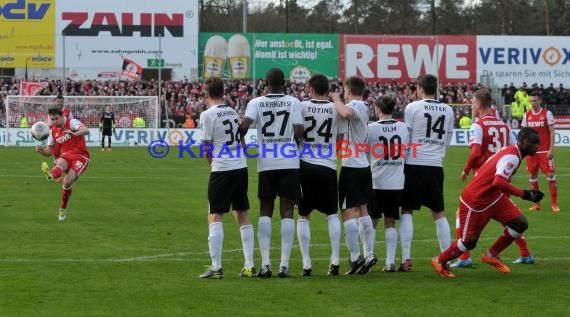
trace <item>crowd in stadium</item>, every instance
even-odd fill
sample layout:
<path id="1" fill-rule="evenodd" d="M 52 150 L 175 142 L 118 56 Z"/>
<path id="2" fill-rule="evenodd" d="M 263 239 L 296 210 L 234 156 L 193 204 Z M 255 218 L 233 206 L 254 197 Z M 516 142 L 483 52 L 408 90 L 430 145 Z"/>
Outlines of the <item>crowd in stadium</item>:
<path id="1" fill-rule="evenodd" d="M 161 111 L 161 117 L 174 120 L 176 127 L 183 127 L 192 128 L 197 127 L 200 114 L 206 109 L 206 105 L 200 81 L 183 80 L 185 81 L 163 81 L 161 92 L 161 110 L 166 106 L 167 111 Z M 37 95 L 54 95 L 61 94 L 71 96 L 158 96 L 158 81 L 153 79 L 149 80 L 129 81 L 73 80 L 67 79 L 65 83 L 60 80 L 50 80 L 47 87 Z M 529 86 L 525 83 L 521 87 L 517 87 L 512 83 L 509 85 L 505 84 L 501 92 L 503 102 L 495 102 L 499 104 L 510 104 L 515 101 L 515 95 L 518 90 L 525 90 L 529 95 L 532 90 L 539 90 L 542 94 L 543 101 L 555 114 L 558 107 L 570 106 L 570 89 L 565 89 L 562 84 L 556 87 L 552 83 L 546 88 L 542 85 L 533 84 Z M 404 109 L 407 104 L 417 99 L 416 92 L 416 84 L 412 82 L 393 83 L 383 84 L 370 82 L 367 88 L 368 93 L 367 98 L 368 104 L 372 105 L 375 100 L 385 95 L 393 97 L 396 101 L 396 109 L 393 117 L 402 118 Z M 224 100 L 242 116 L 249 101 L 255 96 L 262 95 L 265 89 L 264 80 L 250 81 L 235 80 L 226 82 L 226 91 Z M 473 92 L 480 88 L 481 84 L 469 84 L 445 83 L 440 86 L 440 99 L 444 102 L 451 104 L 470 104 Z M 6 95 L 19 95 L 20 80 L 5 80 L 0 80 L 0 109 Z M 285 93 L 306 101 L 309 97 L 305 85 L 301 83 L 289 83 Z M 464 107 L 456 107 L 456 125 L 463 114 L 469 114 L 469 106 Z M 342 82 L 338 80 L 331 80 L 332 91 L 342 89 Z M 510 117 L 510 114 L 503 114 L 503 117 Z M 371 119 L 375 119 L 371 110 Z"/>

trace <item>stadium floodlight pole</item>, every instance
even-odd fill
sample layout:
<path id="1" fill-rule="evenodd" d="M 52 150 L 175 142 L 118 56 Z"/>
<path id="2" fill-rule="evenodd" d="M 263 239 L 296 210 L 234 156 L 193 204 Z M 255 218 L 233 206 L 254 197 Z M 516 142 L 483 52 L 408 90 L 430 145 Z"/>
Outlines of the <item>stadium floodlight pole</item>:
<path id="1" fill-rule="evenodd" d="M 243 0 L 243 19 L 242 17 L 243 23 L 243 32 L 244 34 L 247 33 L 247 21 L 248 9 L 247 11 L 248 4 L 247 0 Z"/>
<path id="2" fill-rule="evenodd" d="M 64 91 L 65 90 L 66 74 L 66 58 L 65 39 L 65 32 L 62 32 L 62 42 L 63 60 L 63 68 L 62 73 L 63 77 L 62 79 L 64 88 L 63 86 Z"/>
<path id="3" fill-rule="evenodd" d="M 440 73 L 439 54 L 439 36 L 437 35 L 435 35 L 435 45 L 436 51 L 435 49 L 436 59 L 436 71 L 437 83 L 436 90 L 434 98 L 437 100 L 439 100 L 439 92 L 441 79 L 440 77 Z"/>
<path id="4" fill-rule="evenodd" d="M 252 93 L 253 91 L 252 96 L 253 98 L 257 97 L 256 88 L 256 56 L 255 51 L 256 49 L 254 44 L 253 46 L 253 56 L 252 61 L 253 65 L 252 74 L 253 81 L 252 82 L 253 86 Z M 253 34 L 253 43 L 255 43 L 256 39 L 255 34 Z"/>
<path id="5" fill-rule="evenodd" d="M 158 61 L 159 59 L 158 68 L 158 104 L 155 111 L 155 120 L 157 120 L 155 123 L 155 129 L 158 129 L 160 121 L 158 108 L 161 107 L 161 74 L 162 70 L 161 61 L 161 49 L 162 51 L 161 43 L 162 33 L 160 33 L 159 36 L 159 42 Z"/>

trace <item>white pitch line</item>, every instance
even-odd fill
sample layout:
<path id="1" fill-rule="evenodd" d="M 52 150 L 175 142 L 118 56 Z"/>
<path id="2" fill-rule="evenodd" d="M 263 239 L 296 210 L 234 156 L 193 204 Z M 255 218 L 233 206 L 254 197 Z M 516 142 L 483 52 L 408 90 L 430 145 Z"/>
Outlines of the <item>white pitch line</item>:
<path id="1" fill-rule="evenodd" d="M 157 175 L 155 176 L 146 174 L 146 176 L 93 176 L 85 175 L 81 176 L 81 179 L 92 179 L 115 180 L 119 180 L 123 179 L 126 180 L 149 179 L 170 179 L 175 178 L 180 179 L 180 175 L 168 175 L 170 176 Z M 0 174 L 0 177 L 5 178 L 30 178 L 34 179 L 41 178 L 45 179 L 45 176 L 38 174 L 33 175 L 13 174 Z M 528 178 L 529 176 L 525 174 L 518 174 L 513 177 L 518 178 Z M 569 177 L 570 174 L 555 174 L 556 178 L 563 177 Z M 192 178 L 190 175 L 188 178 Z M 447 177 L 452 177 L 451 175 Z"/>
<path id="2" fill-rule="evenodd" d="M 100 259 L 92 258 L 64 258 L 60 259 L 38 258 L 0 258 L 0 262 L 5 263 L 78 263 L 82 262 L 87 263 L 121 263 L 138 262 L 171 261 L 206 262 L 210 260 L 209 258 L 196 258 L 195 255 L 209 255 L 208 251 L 200 252 L 185 252 L 165 253 L 153 255 L 146 255 L 123 258 L 104 258 Z M 527 240 L 550 239 L 570 239 L 570 236 L 533 236 L 527 237 Z M 535 259 L 548 261 L 563 260 L 570 260 L 570 257 L 547 257 L 545 258 L 537 258 Z M 330 244 L 312 244 L 311 248 L 330 248 Z M 223 250 L 223 253 L 235 253 L 242 252 L 242 248 L 236 249 Z M 412 242 L 427 242 L 434 243 L 438 240 L 432 239 L 424 239 L 422 240 L 415 240 Z M 315 260 L 329 261 L 329 258 L 312 258 Z M 491 240 L 495 240 L 495 238 L 483 238 L 478 241 Z M 432 258 L 416 257 L 414 258 L 423 260 Z M 385 243 L 380 241 L 375 244 L 380 245 Z M 275 247 L 270 250 L 279 250 L 279 248 Z M 188 258 L 179 258 L 181 257 L 190 257 Z"/>

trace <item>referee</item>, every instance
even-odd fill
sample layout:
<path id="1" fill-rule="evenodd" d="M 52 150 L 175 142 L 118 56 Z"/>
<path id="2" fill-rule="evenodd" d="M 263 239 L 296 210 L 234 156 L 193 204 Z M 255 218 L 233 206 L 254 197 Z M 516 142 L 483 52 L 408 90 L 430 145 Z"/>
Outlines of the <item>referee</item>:
<path id="1" fill-rule="evenodd" d="M 99 128 L 102 133 L 102 137 L 101 141 L 102 151 L 104 151 L 105 143 L 105 136 L 109 137 L 108 138 L 108 151 L 111 151 L 111 137 L 115 130 L 115 119 L 114 114 L 111 110 L 111 108 L 108 104 L 105 109 L 101 116 Z"/>

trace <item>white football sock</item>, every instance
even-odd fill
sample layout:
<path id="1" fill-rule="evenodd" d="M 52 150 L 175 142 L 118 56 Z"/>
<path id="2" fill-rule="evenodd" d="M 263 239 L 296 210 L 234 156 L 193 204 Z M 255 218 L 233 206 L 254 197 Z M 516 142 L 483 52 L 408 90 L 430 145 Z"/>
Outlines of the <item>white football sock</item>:
<path id="1" fill-rule="evenodd" d="M 370 215 L 358 218 L 359 232 L 360 238 L 363 244 L 363 248 L 364 258 L 374 253 L 374 249 L 375 237 L 373 224 Z"/>
<path id="2" fill-rule="evenodd" d="M 254 250 L 254 238 L 253 225 L 250 224 L 240 227 L 240 231 L 242 243 L 242 247 L 245 261 L 244 266 L 245 268 L 249 268 L 254 267 L 254 262 L 253 258 Z"/>
<path id="3" fill-rule="evenodd" d="M 329 238 L 331 243 L 331 254 L 330 263 L 334 265 L 339 265 L 340 259 L 340 242 L 341 226 L 339 218 L 337 214 L 334 214 L 327 216 L 329 234 Z"/>
<path id="4" fill-rule="evenodd" d="M 272 226 L 271 227 L 272 218 L 265 216 L 260 216 L 258 224 L 258 241 L 262 263 L 262 267 L 266 265 L 270 265 L 270 246 Z"/>
<path id="5" fill-rule="evenodd" d="M 303 263 L 303 269 L 308 269 L 312 268 L 312 262 L 310 256 L 310 242 L 311 238 L 310 225 L 310 221 L 307 219 L 297 219 L 297 235 Z"/>
<path id="6" fill-rule="evenodd" d="M 290 255 L 294 240 L 295 230 L 295 223 L 293 219 L 289 218 L 285 218 L 281 220 L 281 261 L 280 266 L 289 267 L 289 261 Z"/>
<path id="7" fill-rule="evenodd" d="M 441 253 L 442 252 L 447 249 L 450 245 L 451 241 L 451 236 L 449 224 L 446 218 L 447 217 L 444 217 L 439 219 L 435 220 L 436 230 L 440 248 Z"/>
<path id="8" fill-rule="evenodd" d="M 208 244 L 212 263 L 211 267 L 213 270 L 217 270 L 222 267 L 221 263 L 222 259 L 222 250 L 224 234 L 223 229 L 223 222 L 215 222 L 211 224 L 210 223 L 209 228 Z"/>
<path id="9" fill-rule="evenodd" d="M 395 257 L 396 253 L 398 236 L 398 231 L 394 228 L 390 227 L 385 229 L 386 251 L 387 256 L 386 257 L 386 265 L 395 264 Z"/>
<path id="10" fill-rule="evenodd" d="M 411 247 L 413 236 L 413 223 L 411 214 L 402 214 L 400 218 L 399 232 L 402 252 L 402 262 L 408 259 L 411 259 Z"/>
<path id="11" fill-rule="evenodd" d="M 359 234 L 359 230 L 357 220 L 353 218 L 348 220 L 344 222 L 345 234 L 345 240 L 350 253 L 350 258 L 352 262 L 356 261 L 360 256 Z"/>

